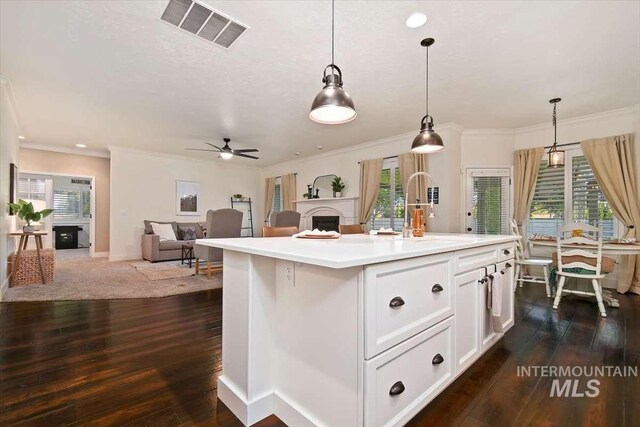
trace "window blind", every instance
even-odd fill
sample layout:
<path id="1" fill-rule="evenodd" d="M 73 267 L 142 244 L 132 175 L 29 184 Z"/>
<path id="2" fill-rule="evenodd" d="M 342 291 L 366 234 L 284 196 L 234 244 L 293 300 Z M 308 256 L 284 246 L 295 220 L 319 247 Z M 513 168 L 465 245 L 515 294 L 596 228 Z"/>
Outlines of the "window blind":
<path id="1" fill-rule="evenodd" d="M 54 217 L 58 219 L 76 219 L 81 217 L 81 212 L 80 208 L 81 204 L 81 190 L 56 189 L 54 190 L 53 199 Z"/>
<path id="2" fill-rule="evenodd" d="M 554 236 L 557 234 L 557 225 L 563 221 L 565 205 L 565 176 L 564 168 L 547 168 L 548 160 L 543 160 L 540 165 L 539 169 L 539 173 L 530 210 L 529 234 L 544 234 Z"/>
<path id="3" fill-rule="evenodd" d="M 19 178 L 18 189 L 18 196 L 20 199 L 31 200 L 46 200 L 46 186 L 45 179 L 33 178 Z"/>
<path id="4" fill-rule="evenodd" d="M 275 187 L 273 203 L 272 210 L 274 212 L 281 212 L 282 210 L 281 190 L 281 186 L 280 183 L 276 183 Z"/>
<path id="5" fill-rule="evenodd" d="M 593 225 L 602 227 L 603 231 L 603 238 L 609 238 L 613 237 L 613 218 L 611 210 L 605 197 L 598 185 L 594 174 L 585 156 L 574 156 L 572 160 L 572 220 L 576 222 L 584 222 Z"/>
<path id="6" fill-rule="evenodd" d="M 468 224 L 474 234 L 509 234 L 509 220 L 510 200 L 509 175 L 501 176 L 495 172 L 485 171 L 470 171 L 467 176 L 467 206 L 471 215 Z"/>

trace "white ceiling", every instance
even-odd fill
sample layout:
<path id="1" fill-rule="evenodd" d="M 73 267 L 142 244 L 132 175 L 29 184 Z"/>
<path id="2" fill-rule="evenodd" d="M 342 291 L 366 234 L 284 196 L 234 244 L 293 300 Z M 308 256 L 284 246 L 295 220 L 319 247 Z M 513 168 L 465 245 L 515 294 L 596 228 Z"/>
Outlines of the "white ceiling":
<path id="1" fill-rule="evenodd" d="M 206 1 L 210 6 L 252 27 L 227 51 L 158 20 L 166 1 L 0 1 L 0 73 L 11 80 L 22 131 L 30 143 L 70 146 L 83 142 L 95 151 L 113 145 L 187 155 L 203 156 L 183 149 L 202 146 L 202 141 L 218 142 L 225 136 L 231 137 L 235 148 L 259 147 L 261 161 L 243 163 L 263 165 L 294 158 L 297 150 L 304 156 L 317 153 L 317 144 L 329 150 L 418 129 L 424 110 L 424 51 L 418 42 L 427 35 L 437 39 L 430 51 L 431 112 L 437 124 L 452 121 L 466 128 L 515 128 L 551 120 L 550 98 L 560 96 L 559 118 L 568 118 L 627 106 L 640 102 L 640 1 L 516 2 L 336 1 L 336 63 L 343 69 L 345 86 L 355 102 L 359 117 L 351 123 L 333 126 L 316 124 L 308 118 L 309 105 L 321 87 L 322 70 L 330 61 L 330 1 Z M 415 10 L 427 13 L 428 23 L 420 29 L 408 29 L 403 22 Z"/>

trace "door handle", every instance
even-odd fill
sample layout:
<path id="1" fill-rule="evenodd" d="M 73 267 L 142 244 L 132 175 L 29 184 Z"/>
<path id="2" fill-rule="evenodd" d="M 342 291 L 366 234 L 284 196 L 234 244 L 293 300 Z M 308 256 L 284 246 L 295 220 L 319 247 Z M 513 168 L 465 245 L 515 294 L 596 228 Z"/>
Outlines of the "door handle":
<path id="1" fill-rule="evenodd" d="M 438 353 L 433 357 L 432 362 L 433 365 L 438 365 L 444 362 L 444 359 L 442 355 Z"/>
<path id="2" fill-rule="evenodd" d="M 469 226 L 467 229 L 468 232 L 471 232 L 472 230 L 471 226 L 470 228 Z"/>
<path id="3" fill-rule="evenodd" d="M 405 387 L 403 383 L 400 381 L 396 381 L 398 382 L 394 383 L 389 392 L 389 395 L 394 396 L 398 395 L 404 392 L 405 391 Z"/>
<path id="4" fill-rule="evenodd" d="M 511 252 L 507 249 L 506 249 L 502 252 L 506 255 L 509 255 L 510 253 Z"/>
<path id="5" fill-rule="evenodd" d="M 434 293 L 438 293 L 443 291 L 443 287 L 439 284 L 435 284 L 432 288 L 432 292 Z"/>
<path id="6" fill-rule="evenodd" d="M 389 307 L 394 308 L 400 307 L 404 305 L 405 303 L 403 299 L 401 297 L 397 296 L 392 299 L 389 304 Z"/>

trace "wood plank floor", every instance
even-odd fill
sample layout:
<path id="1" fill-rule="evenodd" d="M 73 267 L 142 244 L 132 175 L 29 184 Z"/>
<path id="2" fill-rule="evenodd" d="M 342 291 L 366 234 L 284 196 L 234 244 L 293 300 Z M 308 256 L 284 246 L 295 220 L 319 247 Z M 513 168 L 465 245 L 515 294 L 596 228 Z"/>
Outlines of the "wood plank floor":
<path id="1" fill-rule="evenodd" d="M 163 426 L 183 425 L 236 426 L 242 425 L 216 397 L 216 380 L 221 368 L 221 290 L 216 290 L 159 299 L 137 300 L 19 303 L 0 303 L 0 425 L 108 425 Z M 597 365 L 638 366 L 640 362 L 640 296 L 619 296 L 621 309 L 608 309 L 608 319 L 599 318 L 595 304 L 590 300 L 567 296 L 556 313 L 538 286 L 532 285 L 517 293 L 516 324 L 502 340 L 410 422 L 409 426 L 448 425 L 472 426 L 551 425 L 573 426 L 588 425 L 638 426 L 640 413 L 640 380 L 636 378 L 604 378 L 597 398 L 549 398 L 551 378 L 516 376 L 516 366 L 537 365 Z M 258 424 L 264 427 L 285 425 L 273 415 Z"/>

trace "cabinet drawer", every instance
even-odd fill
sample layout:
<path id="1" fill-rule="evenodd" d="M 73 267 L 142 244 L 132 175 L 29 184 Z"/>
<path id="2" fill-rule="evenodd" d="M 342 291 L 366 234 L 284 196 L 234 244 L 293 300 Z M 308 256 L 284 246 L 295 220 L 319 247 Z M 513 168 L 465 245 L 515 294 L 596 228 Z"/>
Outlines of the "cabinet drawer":
<path id="1" fill-rule="evenodd" d="M 368 359 L 422 331 L 453 314 L 453 263 L 450 255 L 438 255 L 384 263 L 365 268 L 365 358 Z"/>
<path id="2" fill-rule="evenodd" d="M 455 274 L 463 273 L 469 271 L 484 267 L 488 265 L 497 263 L 499 259 L 498 252 L 498 248 L 497 244 L 492 246 L 488 246 L 480 247 L 459 251 L 456 252 L 454 257 L 455 267 Z"/>
<path id="3" fill-rule="evenodd" d="M 369 361 L 365 361 L 365 413 L 364 426 L 390 426 L 403 425 L 439 393 L 453 378 L 454 363 L 453 356 L 453 316 Z"/>
<path id="4" fill-rule="evenodd" d="M 498 249 L 499 262 L 500 261 L 505 261 L 509 259 L 514 258 L 515 254 L 515 246 L 513 242 L 512 242 L 505 244 L 501 244 Z"/>

